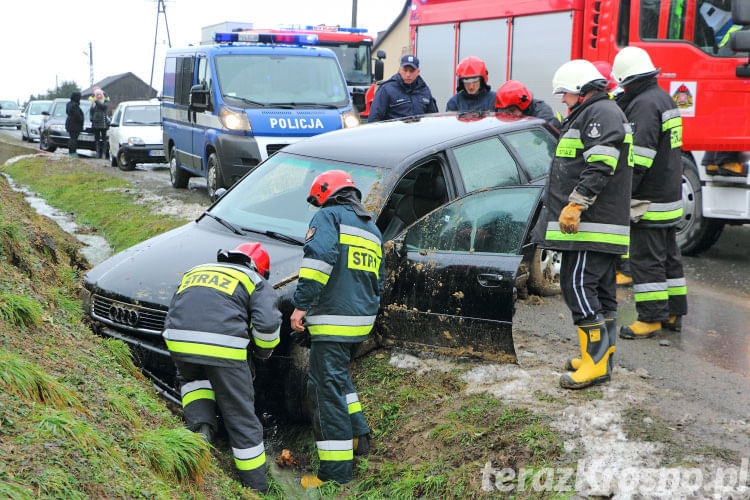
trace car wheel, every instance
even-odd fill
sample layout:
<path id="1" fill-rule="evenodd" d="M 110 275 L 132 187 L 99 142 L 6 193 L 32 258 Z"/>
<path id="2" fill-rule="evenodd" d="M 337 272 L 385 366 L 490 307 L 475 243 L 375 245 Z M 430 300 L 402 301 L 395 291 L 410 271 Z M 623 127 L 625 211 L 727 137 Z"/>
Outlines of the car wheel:
<path id="1" fill-rule="evenodd" d="M 135 169 L 136 163 L 128 158 L 125 149 L 120 149 L 117 154 L 116 159 L 118 168 L 123 171 L 129 171 Z"/>
<path id="2" fill-rule="evenodd" d="M 718 239 L 724 227 L 724 221 L 704 218 L 702 214 L 702 197 L 701 184 L 697 168 L 690 158 L 683 156 L 682 161 L 683 167 L 682 184 L 683 216 L 677 228 L 676 240 L 684 255 L 694 255 L 710 248 Z"/>
<path id="3" fill-rule="evenodd" d="M 529 266 L 528 288 L 530 293 L 541 296 L 547 296 L 556 295 L 560 293 L 559 275 L 560 271 L 561 253 L 553 250 L 537 248 L 535 251 Z"/>
<path id="4" fill-rule="evenodd" d="M 30 140 L 30 138 L 26 133 L 25 135 L 24 130 L 21 126 L 20 131 L 21 129 L 21 138 L 23 142 L 26 142 Z"/>
<path id="5" fill-rule="evenodd" d="M 169 171 L 171 184 L 173 188 L 182 189 L 187 188 L 190 176 L 187 172 L 179 167 L 174 149 L 171 149 L 169 155 Z"/>
<path id="6" fill-rule="evenodd" d="M 56 146 L 52 145 L 49 144 L 49 136 L 47 135 L 45 136 L 40 136 L 40 149 L 41 149 L 48 152 L 54 152 L 57 148 Z"/>
<path id="7" fill-rule="evenodd" d="M 307 373 L 309 354 L 309 349 L 292 342 L 288 353 L 289 359 L 289 365 L 283 376 L 284 378 L 284 402 L 286 413 L 285 417 L 294 422 L 304 423 L 310 420 L 310 414 L 307 402 L 307 386 L 308 378 Z"/>
<path id="8" fill-rule="evenodd" d="M 207 172 L 206 176 L 208 196 L 213 200 L 217 190 L 225 186 L 224 185 L 220 164 L 216 153 L 211 153 L 208 158 L 207 165 Z"/>

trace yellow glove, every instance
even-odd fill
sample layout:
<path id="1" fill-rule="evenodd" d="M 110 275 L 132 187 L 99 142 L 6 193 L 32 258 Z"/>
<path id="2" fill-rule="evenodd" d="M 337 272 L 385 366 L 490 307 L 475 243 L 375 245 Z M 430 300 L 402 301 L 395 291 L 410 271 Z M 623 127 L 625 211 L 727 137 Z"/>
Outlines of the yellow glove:
<path id="1" fill-rule="evenodd" d="M 560 226 L 561 232 L 574 234 L 577 233 L 580 221 L 580 215 L 583 209 L 583 206 L 575 203 L 569 203 L 562 210 L 558 220 Z"/>

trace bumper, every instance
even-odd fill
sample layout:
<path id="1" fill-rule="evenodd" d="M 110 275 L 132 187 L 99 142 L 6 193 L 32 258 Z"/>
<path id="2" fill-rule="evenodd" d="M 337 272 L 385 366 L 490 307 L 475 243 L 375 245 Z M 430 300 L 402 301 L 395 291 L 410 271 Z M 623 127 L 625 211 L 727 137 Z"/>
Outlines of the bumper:
<path id="1" fill-rule="evenodd" d="M 0 118 L 0 126 L 4 126 L 6 127 L 11 126 L 16 127 L 21 125 L 21 119 L 18 117 L 4 117 Z"/>
<path id="2" fill-rule="evenodd" d="M 50 131 L 49 133 L 48 140 L 49 144 L 59 147 L 68 147 L 69 143 L 69 135 L 64 132 Z M 85 149 L 94 151 L 96 148 L 93 134 L 86 132 L 82 132 L 78 137 L 77 149 Z"/>
<path id="3" fill-rule="evenodd" d="M 166 163 L 166 159 L 163 146 L 159 144 L 155 145 L 145 145 L 141 146 L 135 145 L 121 144 L 119 150 L 124 152 L 127 160 L 136 163 Z"/>
<path id="4" fill-rule="evenodd" d="M 222 134 L 217 137 L 215 145 L 226 185 L 232 185 L 261 162 L 269 156 L 290 143 L 295 142 L 302 138 L 278 137 L 259 137 Z"/>

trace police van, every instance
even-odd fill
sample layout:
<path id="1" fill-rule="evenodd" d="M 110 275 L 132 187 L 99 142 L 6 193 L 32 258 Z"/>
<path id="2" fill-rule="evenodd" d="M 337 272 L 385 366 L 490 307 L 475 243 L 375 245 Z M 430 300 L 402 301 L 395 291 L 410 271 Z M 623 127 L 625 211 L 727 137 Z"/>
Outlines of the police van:
<path id="1" fill-rule="evenodd" d="M 209 196 L 213 197 L 219 188 L 230 186 L 274 152 L 305 137 L 360 124 L 357 114 L 353 107 L 345 79 L 334 52 L 316 45 L 316 35 L 265 34 L 253 33 L 215 33 L 214 38 L 216 44 L 169 50 L 166 55 L 161 106 L 164 147 L 169 159 L 171 185 L 176 188 L 185 188 L 193 175 L 206 178 Z"/>

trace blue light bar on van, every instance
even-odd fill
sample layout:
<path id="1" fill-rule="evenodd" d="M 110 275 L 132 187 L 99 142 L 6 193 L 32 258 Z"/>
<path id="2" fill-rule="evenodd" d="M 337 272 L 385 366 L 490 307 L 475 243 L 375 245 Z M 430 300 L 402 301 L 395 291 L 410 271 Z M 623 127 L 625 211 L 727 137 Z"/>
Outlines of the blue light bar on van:
<path id="1" fill-rule="evenodd" d="M 261 33 L 251 33 L 233 32 L 231 33 L 214 33 L 214 42 L 219 43 L 248 42 L 252 43 L 287 44 L 310 45 L 318 44 L 318 36 L 311 34 L 283 34 Z"/>

